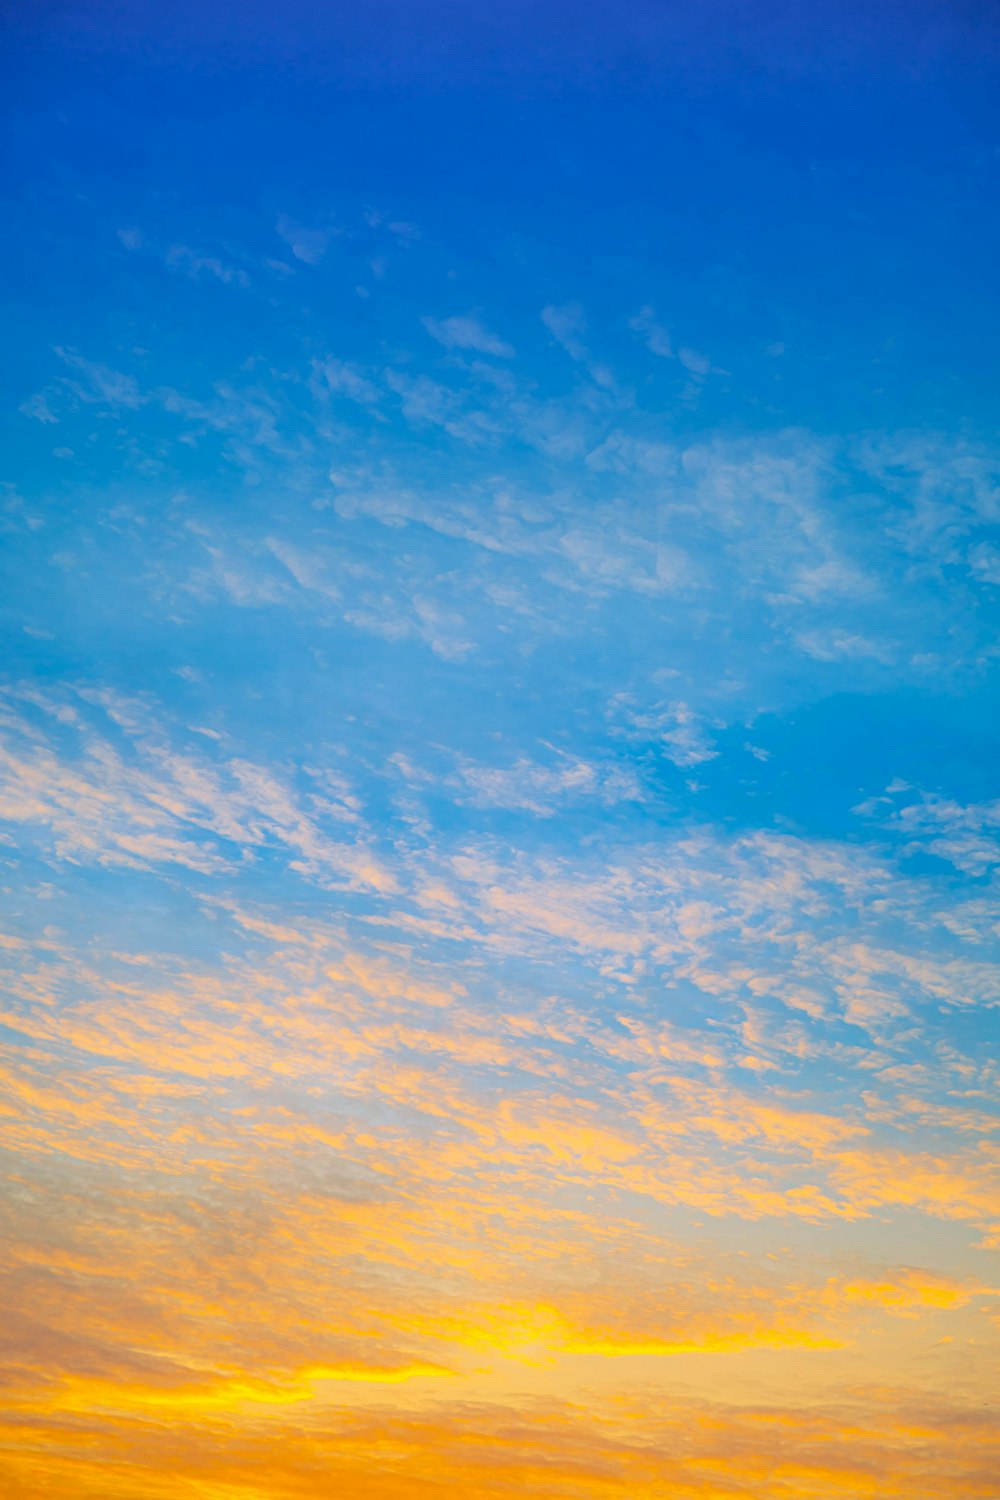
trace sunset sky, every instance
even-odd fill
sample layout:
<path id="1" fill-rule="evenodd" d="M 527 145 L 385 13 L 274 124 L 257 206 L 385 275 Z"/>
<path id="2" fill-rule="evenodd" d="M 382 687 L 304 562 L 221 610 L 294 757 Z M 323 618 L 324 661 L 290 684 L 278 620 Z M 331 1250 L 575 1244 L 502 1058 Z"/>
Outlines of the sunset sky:
<path id="1" fill-rule="evenodd" d="M 28 1500 L 998 1500 L 1000 1366 L 1000 904 L 1000 296 L 1000 20 L 987 0 L 283 0 L 43 0 L 3 6 L 3 359 L 0 1032 L 0 1492 Z"/>

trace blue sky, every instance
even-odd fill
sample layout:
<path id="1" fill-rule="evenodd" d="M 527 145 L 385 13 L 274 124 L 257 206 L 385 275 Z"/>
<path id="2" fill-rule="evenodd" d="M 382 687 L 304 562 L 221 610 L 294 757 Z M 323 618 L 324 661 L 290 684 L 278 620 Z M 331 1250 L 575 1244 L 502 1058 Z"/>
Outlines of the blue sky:
<path id="1" fill-rule="evenodd" d="M 10 1294 L 33 1312 L 2 1376 L 33 1423 L 18 1493 L 154 1495 L 164 1464 L 200 1494 L 307 1495 L 329 1431 L 369 1434 L 335 1460 L 351 1494 L 405 1500 L 443 1466 L 473 1494 L 541 1493 L 523 1423 L 536 1413 L 558 1481 L 629 1494 L 813 1496 L 812 1480 L 774 1477 L 757 1421 L 837 1454 L 821 1483 L 850 1498 L 877 1472 L 890 1495 L 986 1496 L 980 1389 L 996 1347 L 996 1099 L 1000 467 L 996 430 L 997 28 L 987 6 L 597 5 L 150 6 L 49 4 L 6 17 L 5 421 L 2 754 L 4 955 L 10 966 L 2 1067 L 16 1107 L 6 1150 L 31 1200 L 16 1220 Z M 383 1420 L 415 1434 L 391 1484 L 364 1459 Z M 232 1467 L 211 1414 L 224 1408 L 269 1479 Z M 479 1431 L 510 1455 L 509 1489 L 486 1489 L 474 1452 Z M 128 1423 L 175 1400 L 171 1457 Z M 661 1415 L 727 1433 L 681 1458 Z M 940 1435 L 932 1459 L 890 1436 L 919 1410 Z M 211 1312 L 184 1304 L 190 1284 L 217 1289 Z M 977 1435 L 960 1455 L 948 1434 L 960 1419 Z"/>

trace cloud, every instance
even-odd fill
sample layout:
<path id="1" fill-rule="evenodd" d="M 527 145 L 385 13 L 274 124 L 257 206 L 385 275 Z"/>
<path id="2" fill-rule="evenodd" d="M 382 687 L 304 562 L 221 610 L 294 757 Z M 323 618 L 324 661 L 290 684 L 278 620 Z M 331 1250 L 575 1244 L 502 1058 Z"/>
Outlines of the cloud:
<path id="1" fill-rule="evenodd" d="M 372 408 L 378 405 L 381 393 L 378 388 L 357 366 L 335 358 L 328 358 L 318 363 L 317 367 L 327 388 L 336 395 L 340 395 L 366 408 Z"/>
<path id="2" fill-rule="evenodd" d="M 587 358 L 588 352 L 584 339 L 586 331 L 586 321 L 582 307 L 575 303 L 562 306 L 550 305 L 545 307 L 541 314 L 541 320 L 553 337 L 570 356 L 573 360 L 582 361 Z"/>
<path id="3" fill-rule="evenodd" d="M 716 758 L 718 753 L 707 734 L 704 722 L 685 702 L 658 703 L 647 708 L 640 708 L 631 694 L 619 694 L 609 703 L 609 718 L 612 724 L 612 732 L 633 740 L 644 741 L 653 745 L 679 768 L 690 768 Z"/>
<path id="4" fill-rule="evenodd" d="M 669 332 L 657 321 L 654 309 L 647 305 L 641 309 L 639 313 L 630 320 L 630 328 L 642 337 L 650 351 L 659 357 L 669 359 L 674 357 L 674 351 Z"/>
<path id="5" fill-rule="evenodd" d="M 20 405 L 19 410 L 24 414 L 45 425 L 58 424 L 59 419 L 52 411 L 46 394 L 40 392 L 33 395 Z"/>
<path id="6" fill-rule="evenodd" d="M 242 268 L 230 266 L 221 261 L 218 257 L 195 251 L 184 245 L 174 245 L 167 251 L 166 262 L 169 267 L 181 272 L 193 280 L 201 280 L 207 277 L 217 280 L 227 285 L 234 284 L 244 287 L 250 286 L 249 277 Z"/>
<path id="7" fill-rule="evenodd" d="M 829 630 L 813 630 L 798 634 L 797 642 L 801 649 L 816 660 L 831 662 L 842 660 L 869 660 L 885 664 L 891 660 L 891 647 L 858 633 L 836 628 Z"/>
<path id="8" fill-rule="evenodd" d="M 492 439 L 498 432 L 498 426 L 487 412 L 470 407 L 459 393 L 427 376 L 411 376 L 403 372 L 391 370 L 386 373 L 387 384 L 400 398 L 401 411 L 405 419 L 414 425 L 439 427 L 456 439 L 474 446 Z"/>
<path id="9" fill-rule="evenodd" d="M 634 773 L 613 763 L 591 763 L 569 757 L 560 757 L 550 764 L 542 764 L 522 756 L 510 767 L 496 767 L 460 760 L 457 777 L 465 789 L 464 796 L 478 806 L 526 811 L 545 818 L 555 816 L 560 805 L 568 801 L 591 798 L 607 808 L 621 801 L 641 801 L 644 793 Z"/>
<path id="10" fill-rule="evenodd" d="M 1000 585 L 1000 550 L 988 543 L 982 543 L 973 548 L 970 554 L 970 567 L 976 576 L 989 584 Z"/>
<path id="11" fill-rule="evenodd" d="M 276 230 L 278 235 L 287 245 L 296 259 L 311 266 L 318 265 L 324 257 L 332 235 L 330 230 L 311 229 L 301 226 L 287 215 L 282 214 L 277 221 Z"/>
<path id="12" fill-rule="evenodd" d="M 590 358 L 585 338 L 587 327 L 586 320 L 582 307 L 576 303 L 561 306 L 549 305 L 541 312 L 541 320 L 552 335 L 573 361 L 585 366 L 587 374 L 600 390 L 614 394 L 616 382 L 612 370 L 605 365 Z"/>
<path id="13" fill-rule="evenodd" d="M 685 346 L 675 347 L 669 332 L 657 320 L 655 310 L 647 304 L 631 319 L 629 325 L 643 340 L 650 352 L 660 358 L 677 360 L 698 386 L 707 375 L 713 372 L 713 366 L 709 358 L 698 350 Z"/>
<path id="14" fill-rule="evenodd" d="M 283 565 L 299 585 L 304 589 L 316 592 L 331 599 L 338 599 L 341 591 L 329 577 L 330 563 L 318 549 L 305 550 L 281 538 L 270 537 L 265 540 L 267 548 Z"/>
<path id="15" fill-rule="evenodd" d="M 513 359 L 515 351 L 511 345 L 492 333 L 475 316 L 453 316 L 442 320 L 426 317 L 422 319 L 423 324 L 432 337 L 448 349 L 471 350 L 505 359 Z"/>
<path id="16" fill-rule="evenodd" d="M 858 1279 L 838 1285 L 831 1284 L 831 1294 L 850 1303 L 872 1304 L 901 1316 L 912 1317 L 924 1309 L 947 1309 L 964 1306 L 976 1295 L 976 1287 L 945 1277 L 905 1267 L 886 1279 Z"/>
<path id="17" fill-rule="evenodd" d="M 135 378 L 101 363 L 88 360 L 73 350 L 57 347 L 55 351 L 59 358 L 82 378 L 84 385 L 74 382 L 73 389 L 80 398 L 87 402 L 100 401 L 117 410 L 135 410 L 146 402 Z"/>
<path id="18" fill-rule="evenodd" d="M 317 877 L 389 890 L 395 881 L 368 849 L 331 836 L 288 783 L 263 767 L 235 756 L 220 764 L 207 760 L 202 746 L 177 752 L 138 705 L 139 715 L 108 694 L 91 697 L 98 718 L 84 718 L 74 705 L 67 705 L 77 742 L 74 753 L 63 754 L 26 720 L 14 716 L 0 754 L 0 817 L 48 832 L 56 860 L 141 868 L 175 865 L 207 876 L 238 868 L 238 862 L 270 847 L 282 848 L 291 866 Z M 100 723 L 101 711 L 125 730 L 125 745 L 119 745 Z M 131 762 L 135 748 L 141 751 L 142 767 Z M 352 804 L 345 809 L 350 821 L 356 821 Z"/>
<path id="19" fill-rule="evenodd" d="M 877 817 L 882 826 L 904 841 L 907 852 L 931 854 L 976 877 L 985 875 L 1000 864 L 1000 800 L 963 804 L 938 794 L 920 792 L 904 783 L 895 783 L 887 789 L 888 795 L 860 805 L 853 810 L 860 815 Z M 892 801 L 909 793 L 914 793 L 907 801 Z"/>

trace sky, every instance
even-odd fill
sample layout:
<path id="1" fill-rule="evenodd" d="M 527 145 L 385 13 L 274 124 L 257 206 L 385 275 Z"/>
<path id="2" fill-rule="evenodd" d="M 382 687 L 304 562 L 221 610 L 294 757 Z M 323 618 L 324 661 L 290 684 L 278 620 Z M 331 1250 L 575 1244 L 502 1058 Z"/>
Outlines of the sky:
<path id="1" fill-rule="evenodd" d="M 1000 908 L 1000 443 L 998 439 L 1000 26 L 991 3 L 707 0 L 325 0 L 46 0 L 0 10 L 5 131 L 0 596 L 0 1141 L 5 1189 L 0 1234 L 0 1480 L 15 1500 L 997 1500 L 1000 1346 L 998 1033 Z"/>

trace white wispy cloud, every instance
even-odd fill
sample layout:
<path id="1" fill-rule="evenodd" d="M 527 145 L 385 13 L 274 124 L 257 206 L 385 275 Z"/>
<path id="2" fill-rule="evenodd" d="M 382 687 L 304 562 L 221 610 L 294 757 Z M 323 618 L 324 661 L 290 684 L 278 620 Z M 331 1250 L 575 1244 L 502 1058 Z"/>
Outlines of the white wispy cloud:
<path id="1" fill-rule="evenodd" d="M 515 350 L 510 344 L 487 329 L 479 319 L 471 315 L 465 315 L 436 319 L 428 316 L 422 319 L 423 325 L 435 340 L 448 349 L 471 350 L 505 359 L 514 358 Z"/>
<path id="2" fill-rule="evenodd" d="M 276 225 L 276 233 L 287 245 L 296 259 L 311 266 L 318 265 L 323 259 L 333 232 L 328 229 L 306 228 L 287 215 L 283 214 L 279 218 Z"/>
<path id="3" fill-rule="evenodd" d="M 641 742 L 656 749 L 681 768 L 687 769 L 716 758 L 718 753 L 711 739 L 705 721 L 684 702 L 656 702 L 650 705 L 640 705 L 632 694 L 623 693 L 615 696 L 609 703 L 608 710 L 612 733 Z"/>
<path id="4" fill-rule="evenodd" d="M 396 882 L 363 843 L 343 842 L 343 830 L 334 838 L 310 806 L 311 789 L 296 790 L 283 775 L 235 755 L 221 762 L 207 758 L 204 748 L 175 748 L 145 704 L 109 694 L 88 692 L 61 702 L 37 698 L 38 707 L 72 729 L 76 746 L 59 750 L 40 729 L 15 711 L 9 714 L 5 740 L 0 749 L 0 816 L 14 824 L 34 825 L 49 832 L 55 857 L 72 862 L 143 868 L 177 865 L 205 875 L 237 871 L 243 862 L 270 848 L 281 849 L 290 866 L 316 878 L 390 891 Z M 337 822 L 358 823 L 356 801 L 344 802 Z M 326 777 L 320 804 L 328 816 L 332 783 Z M 118 744 L 106 726 L 109 722 L 123 732 L 124 742 Z"/>
<path id="5" fill-rule="evenodd" d="M 461 758 L 457 775 L 465 799 L 478 806 L 524 811 L 546 818 L 554 817 L 563 804 L 591 799 L 607 808 L 624 801 L 641 801 L 644 794 L 636 772 L 612 762 L 593 762 L 561 754 L 545 764 L 522 755 L 510 766 L 491 766 Z"/>
<path id="6" fill-rule="evenodd" d="M 674 348 L 669 332 L 657 319 L 655 311 L 652 307 L 647 305 L 629 321 L 631 329 L 642 337 L 651 352 L 661 358 L 670 359 L 674 357 Z"/>
<path id="7" fill-rule="evenodd" d="M 363 407 L 372 408 L 377 406 L 381 398 L 380 390 L 364 371 L 352 363 L 331 357 L 317 363 L 316 367 L 324 384 L 331 392 L 345 397 Z"/>
<path id="8" fill-rule="evenodd" d="M 170 246 L 166 254 L 166 262 L 169 267 L 195 280 L 210 278 L 227 285 L 233 284 L 245 287 L 250 286 L 250 278 L 242 268 L 225 263 L 219 257 L 194 250 L 182 244 Z"/>

